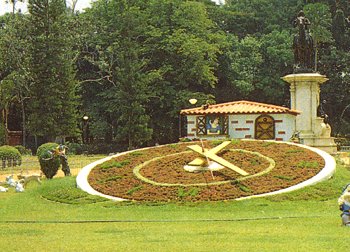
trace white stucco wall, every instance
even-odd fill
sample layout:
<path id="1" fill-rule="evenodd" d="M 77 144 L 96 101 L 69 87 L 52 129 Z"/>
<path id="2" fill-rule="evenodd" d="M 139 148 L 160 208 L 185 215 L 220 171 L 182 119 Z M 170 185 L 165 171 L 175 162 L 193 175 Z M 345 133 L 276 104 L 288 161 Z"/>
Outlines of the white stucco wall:
<path id="1" fill-rule="evenodd" d="M 197 129 L 196 126 L 196 120 L 197 116 L 187 116 L 187 137 L 191 139 L 193 138 L 197 138 L 197 132 L 196 134 Z"/>
<path id="2" fill-rule="evenodd" d="M 256 118 L 260 116 L 260 114 L 245 114 L 243 115 L 229 115 L 229 127 L 228 131 L 230 138 L 241 139 L 255 139 L 255 122 Z M 280 141 L 288 141 L 291 137 L 295 130 L 295 116 L 288 114 L 269 114 L 274 118 L 275 122 L 275 140 Z M 188 125 L 187 126 L 187 137 L 191 139 L 196 138 L 203 138 L 207 139 L 218 138 L 223 138 L 223 136 L 212 136 L 207 135 L 201 136 L 197 136 L 196 116 L 187 116 Z"/>

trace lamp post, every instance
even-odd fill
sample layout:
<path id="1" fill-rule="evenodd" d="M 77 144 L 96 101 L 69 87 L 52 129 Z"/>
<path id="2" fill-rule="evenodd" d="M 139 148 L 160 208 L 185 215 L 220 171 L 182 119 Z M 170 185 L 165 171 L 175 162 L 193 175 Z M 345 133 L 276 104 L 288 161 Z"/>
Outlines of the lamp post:
<path id="1" fill-rule="evenodd" d="M 189 101 L 191 105 L 195 105 L 197 103 L 197 99 L 193 98 L 191 99 L 189 99 Z"/>
<path id="2" fill-rule="evenodd" d="M 85 114 L 82 118 L 83 122 L 83 135 L 82 139 L 84 144 L 88 143 L 88 123 L 89 117 L 86 115 Z"/>

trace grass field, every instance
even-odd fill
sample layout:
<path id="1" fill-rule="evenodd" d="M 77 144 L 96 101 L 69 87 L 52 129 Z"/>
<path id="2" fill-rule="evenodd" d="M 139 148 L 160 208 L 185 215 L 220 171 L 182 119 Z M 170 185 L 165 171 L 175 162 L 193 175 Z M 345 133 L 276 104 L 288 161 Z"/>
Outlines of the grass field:
<path id="1" fill-rule="evenodd" d="M 12 167 L 8 167 L 4 169 L 0 168 L 0 176 L 4 174 L 12 174 L 12 173 L 16 174 L 22 171 L 25 173 L 27 172 L 34 171 L 40 172 L 40 167 L 39 162 L 37 156 L 22 156 L 22 164 L 19 166 Z M 99 159 L 106 157 L 105 155 L 91 155 L 87 156 L 79 155 L 68 155 L 68 159 L 69 165 L 72 170 L 72 175 L 77 175 L 78 171 L 88 164 L 89 164 Z"/>
<path id="2" fill-rule="evenodd" d="M 267 198 L 238 201 L 192 203 L 145 203 L 131 202 L 117 203 L 88 195 L 75 188 L 75 177 L 59 178 L 44 180 L 42 185 L 31 182 L 24 193 L 15 193 L 13 189 L 6 193 L 0 193 L 0 251 L 197 251 L 348 251 L 349 229 L 341 226 L 337 201 L 343 186 L 350 182 L 350 172 L 348 168 L 338 165 L 336 175 L 330 180 L 296 192 Z"/>

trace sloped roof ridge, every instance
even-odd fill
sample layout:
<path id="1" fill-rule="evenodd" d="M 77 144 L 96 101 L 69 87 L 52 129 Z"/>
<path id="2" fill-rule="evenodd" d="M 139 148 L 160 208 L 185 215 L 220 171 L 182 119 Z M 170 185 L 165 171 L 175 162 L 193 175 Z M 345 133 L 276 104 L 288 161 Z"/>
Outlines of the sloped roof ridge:
<path id="1" fill-rule="evenodd" d="M 205 107 L 201 107 L 185 109 L 181 110 L 180 114 L 216 114 L 214 113 L 221 114 L 238 114 L 269 113 L 286 113 L 295 115 L 300 114 L 300 111 L 281 106 L 251 101 L 243 100 L 235 101 L 229 102 L 210 105 Z"/>
<path id="2" fill-rule="evenodd" d="M 238 100 L 240 101 L 235 101 L 222 103 L 209 105 L 211 107 L 221 107 L 235 104 L 239 104 L 241 103 L 254 105 L 262 107 L 272 107 L 288 109 L 288 108 L 281 106 L 272 104 L 268 104 L 259 102 L 244 100 Z"/>

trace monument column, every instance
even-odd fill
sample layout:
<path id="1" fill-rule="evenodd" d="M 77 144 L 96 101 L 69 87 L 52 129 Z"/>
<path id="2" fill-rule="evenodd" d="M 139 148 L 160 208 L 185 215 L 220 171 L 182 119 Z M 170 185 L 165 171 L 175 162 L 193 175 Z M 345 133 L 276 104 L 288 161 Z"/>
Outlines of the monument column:
<path id="1" fill-rule="evenodd" d="M 301 136 L 310 136 L 314 135 L 314 120 L 317 116 L 317 108 L 319 104 L 319 95 L 320 85 L 328 80 L 325 76 L 317 73 L 302 73 L 298 74 L 290 74 L 281 78 L 289 84 L 290 84 L 291 100 L 291 108 L 303 112 L 296 117 L 296 131 L 299 131 Z"/>
<path id="2" fill-rule="evenodd" d="M 296 117 L 295 124 L 295 131 L 299 133 L 299 143 L 319 148 L 330 153 L 335 153 L 337 149 L 334 140 L 331 136 L 331 127 L 325 119 L 327 117 L 318 117 L 317 114 L 318 107 L 320 104 L 320 85 L 328 80 L 325 76 L 315 72 L 314 61 L 315 63 L 315 55 L 313 39 L 309 30 L 311 23 L 302 10 L 301 10 L 296 18 L 293 22 L 294 26 L 298 28 L 298 33 L 294 35 L 293 42 L 294 59 L 293 74 L 287 75 L 281 78 L 290 85 L 291 110 L 292 109 L 302 112 Z"/>

